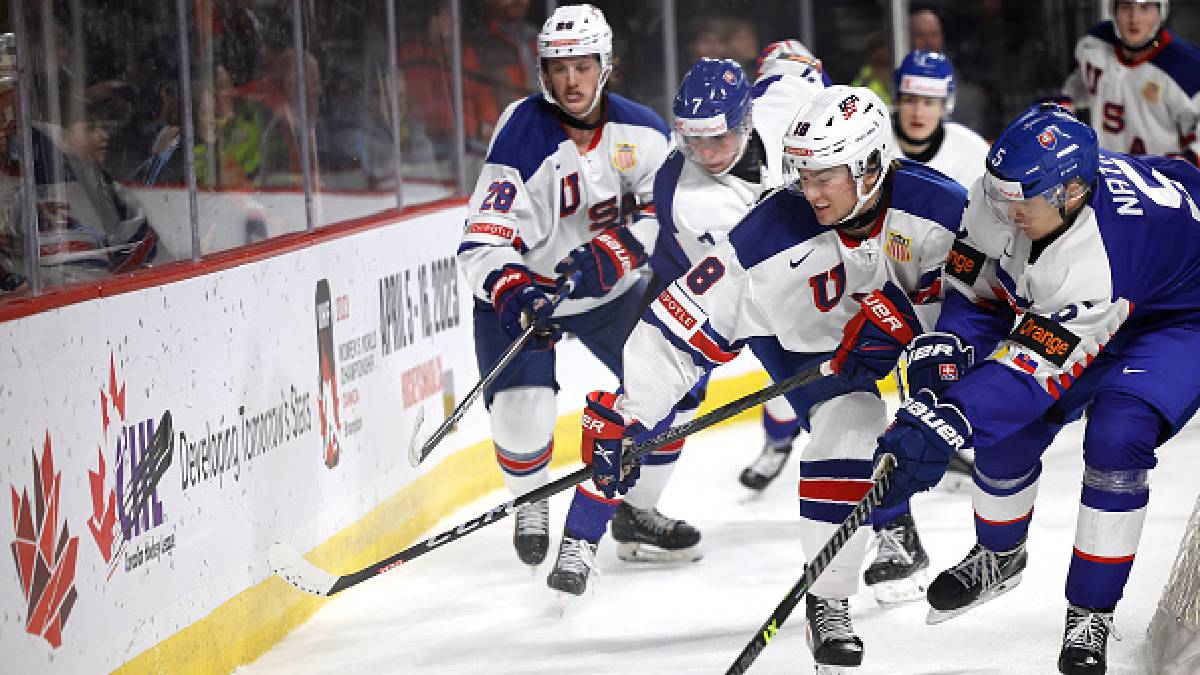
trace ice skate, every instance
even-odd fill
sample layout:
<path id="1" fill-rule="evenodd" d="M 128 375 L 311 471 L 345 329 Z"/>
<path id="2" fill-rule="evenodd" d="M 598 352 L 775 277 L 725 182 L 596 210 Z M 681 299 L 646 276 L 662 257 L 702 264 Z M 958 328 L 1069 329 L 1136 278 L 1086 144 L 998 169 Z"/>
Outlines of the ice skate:
<path id="1" fill-rule="evenodd" d="M 998 553 L 990 551 L 977 543 L 964 560 L 938 575 L 929 587 L 927 595 L 931 608 L 926 620 L 928 624 L 940 623 L 959 615 L 1010 590 L 1019 584 L 1027 559 L 1024 540 L 1010 551 Z"/>
<path id="2" fill-rule="evenodd" d="M 516 510 L 513 539 L 513 545 L 521 561 L 530 566 L 538 566 L 545 560 L 549 544 L 548 533 L 548 500 L 540 500 L 522 505 Z"/>
<path id="3" fill-rule="evenodd" d="M 580 596 L 585 592 L 590 574 L 595 568 L 595 559 L 597 544 L 573 536 L 564 530 L 554 567 L 547 577 L 547 585 L 552 589 L 574 596 Z"/>
<path id="4" fill-rule="evenodd" d="M 618 544 L 617 555 L 621 560 L 643 562 L 678 562 L 699 560 L 703 554 L 699 545 L 701 535 L 697 529 L 684 521 L 665 517 L 656 508 L 638 509 L 624 502 L 618 508 L 611 522 L 611 533 Z"/>
<path id="5" fill-rule="evenodd" d="M 766 488 L 781 472 L 791 452 L 792 445 L 789 441 L 785 446 L 775 447 L 769 444 L 765 444 L 759 456 L 750 464 L 743 469 L 739 477 L 741 484 L 750 489 L 760 491 Z"/>
<path id="6" fill-rule="evenodd" d="M 964 492 L 970 489 L 974 481 L 974 465 L 972 453 L 961 451 L 952 454 L 945 474 L 935 487 L 938 492 Z"/>
<path id="7" fill-rule="evenodd" d="M 859 666 L 862 662 L 864 650 L 862 641 L 854 632 L 847 599 L 821 598 L 808 593 L 806 597 L 806 639 L 816 665 L 816 672 L 825 675 L 844 672 L 843 668 Z"/>
<path id="8" fill-rule="evenodd" d="M 929 558 L 922 546 L 912 514 L 904 514 L 877 532 L 878 550 L 874 561 L 868 566 L 863 575 L 865 583 L 870 586 L 878 603 L 885 608 L 922 599 L 928 588 L 928 574 Z"/>
<path id="9" fill-rule="evenodd" d="M 1106 656 L 1107 640 L 1113 629 L 1113 609 L 1096 610 L 1069 604 L 1067 611 L 1062 649 L 1058 661 L 1059 672 L 1068 675 L 1100 675 L 1106 672 Z"/>

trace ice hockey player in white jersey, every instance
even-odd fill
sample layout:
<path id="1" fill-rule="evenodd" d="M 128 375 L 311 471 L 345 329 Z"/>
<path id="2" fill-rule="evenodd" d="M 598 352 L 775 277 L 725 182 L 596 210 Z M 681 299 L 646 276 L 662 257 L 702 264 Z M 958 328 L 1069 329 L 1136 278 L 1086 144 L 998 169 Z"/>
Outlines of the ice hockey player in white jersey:
<path id="1" fill-rule="evenodd" d="M 953 67 L 946 55 L 937 52 L 913 51 L 906 56 L 894 73 L 894 87 L 897 95 L 893 123 L 900 149 L 907 158 L 927 165 L 950 177 L 967 188 L 984 173 L 984 161 L 989 144 L 976 132 L 948 118 L 954 111 L 956 87 Z"/>
<path id="2" fill-rule="evenodd" d="M 660 421 L 706 372 L 733 358 L 754 337 L 775 337 L 783 349 L 773 358 L 760 358 L 772 378 L 780 379 L 822 364 L 834 373 L 786 394 L 791 405 L 808 422 L 811 432 L 799 463 L 800 538 L 809 555 L 818 550 L 871 487 L 871 450 L 887 422 L 887 411 L 875 382 L 892 371 L 903 347 L 921 328 L 913 305 L 938 299 L 941 269 L 966 205 L 966 191 L 952 180 L 920 164 L 896 158 L 889 111 L 870 89 L 836 86 L 821 91 L 797 113 L 784 140 L 784 173 L 788 188 L 772 191 L 732 230 L 731 235 L 662 292 L 636 325 L 625 347 L 624 392 L 591 392 L 582 419 L 583 451 L 597 482 L 625 489 L 636 476 L 621 474 L 621 457 L 628 437 Z M 859 531 L 833 560 L 805 598 L 814 661 L 823 667 L 856 666 L 863 662 L 863 642 L 854 632 L 847 599 L 857 591 L 867 532 Z"/>
<path id="3" fill-rule="evenodd" d="M 1075 50 L 1076 67 L 1062 89 L 1078 110 L 1087 109 L 1101 148 L 1120 152 L 1181 157 L 1194 164 L 1200 160 L 1196 129 L 1200 116 L 1200 48 L 1180 38 L 1164 27 L 1169 11 L 1169 0 L 1114 0 L 1113 20 L 1099 23 L 1077 43 Z"/>
<path id="4" fill-rule="evenodd" d="M 791 104 L 789 114 L 823 87 L 820 81 L 783 82 L 794 76 L 777 77 L 752 87 L 736 60 L 700 59 L 685 75 L 672 105 L 675 148 L 654 177 L 654 200 L 659 233 L 649 260 L 653 275 L 643 306 L 647 305 L 671 282 L 704 257 L 714 245 L 723 241 L 770 184 L 770 168 L 781 177 L 782 132 L 787 122 L 776 119 Z M 617 554 L 622 560 L 664 562 L 695 560 L 700 558 L 700 533 L 688 523 L 663 516 L 656 507 L 684 446 L 682 439 L 643 458 L 638 481 L 617 507 L 612 499 L 580 489 L 567 516 L 563 537 L 585 538 L 595 546 L 611 517 L 611 532 L 618 545 Z M 552 588 L 577 595 L 585 591 L 590 567 L 570 565 L 570 559 L 558 561 L 547 582 Z M 693 417 L 703 397 L 707 377 L 677 403 L 669 420 L 676 425 Z M 778 130 L 778 138 L 765 140 L 758 127 L 764 125 Z"/>
<path id="5" fill-rule="evenodd" d="M 757 64 L 756 91 L 765 91 L 771 94 L 758 97 L 755 102 L 756 130 L 760 137 L 765 139 L 771 161 L 767 162 L 763 191 L 782 185 L 782 139 L 799 105 L 807 101 L 819 90 L 832 84 L 821 63 L 799 40 L 787 39 L 768 44 L 761 52 Z M 795 438 L 802 429 L 800 420 L 782 395 L 764 403 L 762 416 L 764 443 L 758 456 L 738 474 L 740 483 L 751 490 L 763 490 L 780 474 L 790 455 Z M 772 348 L 771 344 L 759 344 L 759 350 Z"/>
<path id="6" fill-rule="evenodd" d="M 938 482 L 950 453 L 961 447 L 975 446 L 974 524 L 978 541 L 965 558 L 933 580 L 928 592 L 931 623 L 952 618 L 1017 586 L 1027 562 L 1026 544 L 1041 472 L 1041 457 L 1061 429 L 1088 411 L 1083 441 L 1084 468 L 1076 532 L 1065 584 L 1067 607 L 1059 671 L 1072 674 L 1104 673 L 1112 620 L 1135 558 L 1150 495 L 1149 477 L 1158 449 L 1197 412 L 1200 336 L 1200 172 L 1183 160 L 1098 151 L 1095 132 L 1058 105 L 1044 104 L 1027 110 L 1002 131 L 989 153 L 987 175 L 973 187 L 961 234 L 946 263 L 947 292 L 936 330 L 921 337 L 931 349 L 910 368 L 911 379 L 933 383 L 943 363 L 966 344 L 988 357 L 947 386 L 919 391 L 897 412 L 895 423 L 879 441 L 879 450 L 893 453 L 899 462 L 885 505 Z"/>
<path id="7" fill-rule="evenodd" d="M 557 415 L 554 339 L 561 330 L 574 335 L 615 374 L 619 375 L 622 344 L 639 312 L 644 280 L 640 270 L 656 234 L 652 200 L 653 176 L 670 148 L 665 122 L 650 109 L 603 90 L 612 69 L 612 33 L 602 13 L 588 4 L 557 7 L 538 35 L 541 92 L 513 103 L 502 113 L 469 206 L 469 215 L 458 253 L 459 265 L 475 297 L 474 336 L 480 373 L 487 372 L 532 320 L 544 329 L 484 392 L 498 462 L 509 489 L 523 494 L 547 482 Z M 521 507 L 515 518 L 514 546 L 520 559 L 530 565 L 541 564 L 548 550 L 548 504 L 544 500 Z M 552 297 L 563 290 L 562 281 L 578 272 L 580 281 L 555 310 Z"/>

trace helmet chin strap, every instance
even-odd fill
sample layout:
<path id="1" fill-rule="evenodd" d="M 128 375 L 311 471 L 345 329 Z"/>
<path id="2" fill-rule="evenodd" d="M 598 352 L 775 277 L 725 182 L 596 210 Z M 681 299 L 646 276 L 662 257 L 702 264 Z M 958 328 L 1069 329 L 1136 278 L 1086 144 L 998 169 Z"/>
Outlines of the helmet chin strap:
<path id="1" fill-rule="evenodd" d="M 852 230 L 874 220 L 885 201 L 882 197 L 871 208 L 865 208 L 872 198 L 881 191 L 888 175 L 881 166 L 877 171 L 879 177 L 867 195 L 861 195 L 862 182 L 870 172 L 864 173 L 862 177 L 855 180 L 856 190 L 860 195 L 852 212 L 836 223 L 834 227 L 840 230 Z"/>
<path id="2" fill-rule="evenodd" d="M 567 125 L 573 128 L 583 130 L 594 130 L 603 125 L 605 117 L 602 113 L 594 123 L 588 123 L 583 121 L 593 112 L 604 97 L 604 88 L 611 73 L 611 65 L 603 70 L 597 84 L 597 88 L 590 105 L 581 115 L 577 117 L 568 111 L 558 100 L 551 87 L 547 86 L 543 69 L 539 68 L 538 76 L 543 90 L 544 97 L 549 99 L 558 109 L 560 119 Z"/>

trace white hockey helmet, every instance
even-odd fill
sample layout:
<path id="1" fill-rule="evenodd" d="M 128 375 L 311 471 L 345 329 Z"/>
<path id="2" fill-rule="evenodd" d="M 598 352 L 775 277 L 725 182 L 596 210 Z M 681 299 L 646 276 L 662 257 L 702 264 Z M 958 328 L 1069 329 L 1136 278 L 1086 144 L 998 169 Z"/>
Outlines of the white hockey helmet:
<path id="1" fill-rule="evenodd" d="M 756 80 L 775 75 L 792 75 L 807 78 L 811 78 L 815 72 L 818 81 L 823 68 L 822 64 L 803 43 L 795 39 L 784 39 L 769 44 L 759 54 L 757 62 Z"/>
<path id="2" fill-rule="evenodd" d="M 867 88 L 835 85 L 817 93 L 813 99 L 801 107 L 787 128 L 783 140 L 783 172 L 785 184 L 794 191 L 803 193 L 800 170 L 820 170 L 846 165 L 855 184 L 857 202 L 852 212 L 838 223 L 843 223 L 860 214 L 866 205 L 883 186 L 882 175 L 895 157 L 895 145 L 889 110 L 874 92 Z M 862 194 L 866 175 L 877 171 L 881 175 L 867 194 Z"/>
<path id="3" fill-rule="evenodd" d="M 1169 12 L 1170 7 L 1169 0 L 1113 0 L 1112 5 L 1112 12 L 1115 17 L 1117 6 L 1122 3 L 1139 4 L 1154 4 L 1158 5 L 1159 11 L 1159 19 L 1150 39 L 1142 45 L 1131 45 L 1121 33 L 1119 26 L 1114 18 L 1113 25 L 1114 31 L 1118 39 L 1124 47 L 1132 51 L 1137 51 L 1145 48 L 1158 37 L 1159 33 L 1165 25 Z"/>
<path id="4" fill-rule="evenodd" d="M 546 79 L 544 59 L 591 55 L 598 55 L 600 62 L 601 72 L 594 98 L 584 115 L 589 115 L 598 103 L 605 85 L 612 71 L 612 31 L 601 10 L 589 4 L 558 6 L 546 20 L 537 38 L 539 64 L 538 73 L 541 90 L 546 100 L 562 108 L 561 104 L 557 101 Z"/>

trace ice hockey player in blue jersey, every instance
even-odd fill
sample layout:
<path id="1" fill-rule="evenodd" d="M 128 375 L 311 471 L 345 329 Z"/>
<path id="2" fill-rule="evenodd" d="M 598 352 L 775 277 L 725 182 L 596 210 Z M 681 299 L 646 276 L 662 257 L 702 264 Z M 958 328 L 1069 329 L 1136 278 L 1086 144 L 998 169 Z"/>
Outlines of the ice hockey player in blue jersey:
<path id="1" fill-rule="evenodd" d="M 1023 113 L 1002 132 L 988 155 L 988 172 L 973 190 L 962 231 L 944 266 L 950 287 L 935 331 L 913 343 L 926 351 L 909 365 L 913 388 L 930 385 L 910 398 L 878 445 L 898 458 L 894 487 L 885 497 L 885 505 L 938 482 L 951 451 L 974 445 L 976 461 L 974 508 L 977 543 L 963 561 L 939 575 L 929 588 L 930 623 L 953 617 L 1017 586 L 1026 563 L 1026 542 L 1041 470 L 1041 456 L 1061 428 L 1088 411 L 1083 443 L 1084 470 L 1075 541 L 1066 583 L 1066 625 L 1058 666 L 1062 673 L 1102 673 L 1115 609 L 1133 564 L 1149 498 L 1149 473 L 1156 463 L 1156 449 L 1175 434 L 1197 409 L 1200 338 L 1200 172 L 1182 160 L 1132 156 L 1098 149 L 1095 132 L 1061 107 L 1044 103 Z M 946 387 L 937 383 L 940 369 L 965 346 L 988 357 Z"/>
<path id="2" fill-rule="evenodd" d="M 786 395 L 810 433 L 799 462 L 800 541 L 810 555 L 819 549 L 871 487 L 871 452 L 888 419 L 875 382 L 891 372 L 905 344 L 922 329 L 916 307 L 939 299 L 940 272 L 966 205 L 966 191 L 954 181 L 917 163 L 896 159 L 889 111 L 870 89 L 837 86 L 821 90 L 796 113 L 783 140 L 783 172 L 788 188 L 772 191 L 715 247 L 657 296 L 626 342 L 622 393 L 594 392 L 588 396 L 582 422 L 582 445 L 596 481 L 623 490 L 634 477 L 621 474 L 621 456 L 630 438 L 668 416 L 674 405 L 711 369 L 734 358 L 747 341 L 761 336 L 776 339 L 781 348 L 774 354 L 757 354 L 770 375 L 777 380 L 823 364 L 829 375 Z M 854 632 L 847 599 L 857 591 L 868 532 L 860 530 L 832 561 L 805 599 L 813 660 L 822 667 L 857 666 L 863 661 L 863 642 Z"/>
<path id="3" fill-rule="evenodd" d="M 1062 90 L 1080 111 L 1087 109 L 1101 148 L 1122 152 L 1183 157 L 1194 164 L 1200 161 L 1200 143 L 1196 133 L 1200 115 L 1200 48 L 1180 38 L 1165 27 L 1169 12 L 1169 0 L 1112 0 L 1113 19 L 1098 23 L 1075 46 L 1076 66 Z"/>
<path id="4" fill-rule="evenodd" d="M 639 313 L 644 280 L 641 271 L 656 233 L 652 203 L 653 175 L 666 155 L 669 144 L 665 122 L 648 108 L 603 90 L 612 69 L 612 33 L 602 13 L 588 4 L 558 7 L 538 34 L 541 92 L 510 104 L 501 116 L 469 206 L 468 220 L 458 253 L 460 267 L 475 297 L 474 333 L 479 372 L 488 372 L 517 336 L 533 321 L 544 329 L 484 392 L 498 461 L 506 483 L 514 493 L 525 493 L 547 482 L 557 415 L 554 338 L 560 330 L 572 333 L 615 374 L 620 374 L 621 345 Z M 531 566 L 542 563 L 548 551 L 548 504 L 544 500 L 520 507 L 515 517 L 514 546 L 520 559 Z M 559 554 L 583 565 L 595 552 L 566 539 Z M 564 289 L 562 282 L 577 272 L 581 277 L 568 297 L 554 310 L 551 298 Z"/>

